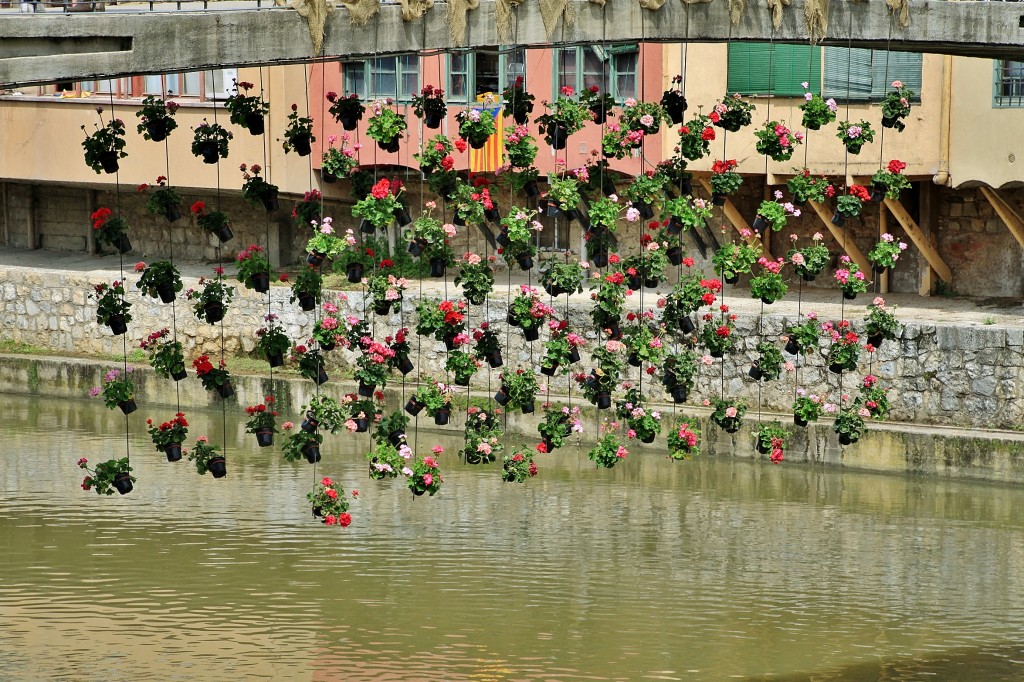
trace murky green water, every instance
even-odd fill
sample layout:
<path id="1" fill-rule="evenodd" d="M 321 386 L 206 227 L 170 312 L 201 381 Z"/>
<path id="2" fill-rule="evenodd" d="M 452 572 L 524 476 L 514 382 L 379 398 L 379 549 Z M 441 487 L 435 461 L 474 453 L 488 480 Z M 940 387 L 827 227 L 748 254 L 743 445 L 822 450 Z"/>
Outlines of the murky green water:
<path id="1" fill-rule="evenodd" d="M 611 472 L 595 470 L 582 451 L 567 449 L 540 458 L 541 476 L 521 487 L 502 484 L 495 468 L 462 467 L 454 457 L 458 441 L 443 441 L 446 485 L 438 498 L 415 498 L 397 484 L 370 482 L 360 453 L 366 437 L 330 437 L 317 476 L 330 475 L 361 491 L 349 529 L 327 528 L 310 519 L 304 495 L 313 481 L 313 467 L 280 461 L 279 450 L 258 450 L 237 415 L 229 415 L 228 478 L 198 477 L 189 463 L 169 464 L 147 444 L 145 405 L 132 418 L 136 491 L 107 499 L 80 490 L 79 453 L 96 460 L 124 452 L 123 418 L 92 403 L 0 397 L 0 679 L 146 680 L 231 679 L 367 680 L 1018 680 L 1024 678 L 1024 491 L 1014 488 L 835 472 L 734 461 L 674 463 L 653 454 L 634 455 Z M 220 439 L 221 413 L 190 413 L 194 434 Z M 421 432 L 420 450 L 436 442 Z"/>

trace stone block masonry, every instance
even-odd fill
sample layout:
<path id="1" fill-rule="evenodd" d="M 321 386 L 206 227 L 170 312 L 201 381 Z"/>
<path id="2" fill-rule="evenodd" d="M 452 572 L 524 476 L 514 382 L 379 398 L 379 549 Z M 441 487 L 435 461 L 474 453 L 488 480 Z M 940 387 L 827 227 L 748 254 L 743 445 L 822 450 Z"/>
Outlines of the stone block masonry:
<path id="1" fill-rule="evenodd" d="M 755 416 L 759 409 L 788 414 L 798 381 L 806 390 L 836 400 L 840 392 L 855 393 L 861 377 L 871 371 L 891 390 L 893 420 L 964 427 L 1018 429 L 1024 417 L 1024 333 L 1018 326 L 980 325 L 955 321 L 940 323 L 906 317 L 901 339 L 885 342 L 874 358 L 862 357 L 859 373 L 839 376 L 828 371 L 821 353 L 794 360 L 796 371 L 783 374 L 779 381 L 756 384 L 746 376 L 760 339 L 779 339 L 787 325 L 796 321 L 795 311 L 766 315 L 760 320 L 755 308 L 733 298 L 727 301 L 738 312 L 737 329 L 739 340 L 737 351 L 724 359 L 724 387 L 727 394 L 746 397 Z M 93 284 L 118 277 L 117 270 L 82 272 L 10 266 L 0 273 L 2 339 L 31 344 L 57 353 L 109 356 L 122 354 L 122 340 L 95 322 L 95 304 L 87 298 Z M 223 324 L 226 354 L 243 355 L 253 353 L 257 330 L 268 310 L 267 299 L 240 286 Z M 128 349 L 135 349 L 146 334 L 171 324 L 172 306 L 139 295 L 134 288 L 135 274 L 127 274 L 133 318 L 127 337 Z M 189 360 L 205 352 L 217 358 L 221 348 L 221 328 L 196 320 L 188 306 L 181 300 L 174 307 L 179 335 Z M 309 337 L 315 318 L 289 302 L 290 290 L 283 286 L 272 286 L 269 310 L 279 315 L 288 335 L 299 341 Z M 414 329 L 416 296 L 444 297 L 445 288 L 439 281 L 425 281 L 422 288 L 414 285 L 399 314 L 373 320 L 377 338 L 403 326 Z M 444 344 L 412 336 L 413 361 L 418 369 L 408 378 L 444 376 Z M 542 341 L 526 344 L 519 330 L 511 330 L 505 354 L 506 368 L 538 368 L 544 351 Z M 500 287 L 486 307 L 470 307 L 470 324 L 474 326 L 485 319 L 504 330 L 508 293 Z M 719 395 L 723 385 L 723 363 L 719 361 L 701 370 L 689 403 Z M 567 309 L 570 323 L 594 343 L 598 342 L 589 319 L 590 300 L 586 294 L 573 297 Z M 338 292 L 328 292 L 327 299 L 337 302 L 342 314 L 363 314 L 364 296 L 356 290 L 343 299 Z M 330 353 L 329 373 L 335 378 L 350 376 L 352 355 L 342 349 Z M 628 377 L 656 399 L 668 400 L 656 379 L 630 368 Z M 497 387 L 498 371 L 484 368 L 474 378 L 472 393 L 481 396 Z M 551 395 L 580 394 L 565 376 L 550 380 Z M 861 330 L 864 302 L 845 306 L 846 316 Z M 822 318 L 839 316 L 839 305 L 833 310 L 819 310 Z M 196 272 L 188 271 L 185 288 L 196 285 Z M 454 298 L 459 291 L 448 282 L 447 294 Z M 640 304 L 635 295 L 627 303 L 635 308 Z"/>

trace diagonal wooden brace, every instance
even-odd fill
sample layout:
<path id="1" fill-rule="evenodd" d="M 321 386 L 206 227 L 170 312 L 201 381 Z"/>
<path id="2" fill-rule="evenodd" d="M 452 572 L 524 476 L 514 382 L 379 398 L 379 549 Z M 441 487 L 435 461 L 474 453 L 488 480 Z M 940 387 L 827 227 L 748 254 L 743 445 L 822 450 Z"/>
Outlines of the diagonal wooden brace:
<path id="1" fill-rule="evenodd" d="M 951 271 L 916 223 L 898 200 L 885 198 L 884 203 L 900 223 L 906 233 L 932 268 L 945 283 L 951 284 L 953 279 Z"/>
<path id="2" fill-rule="evenodd" d="M 1018 242 L 1022 246 L 1024 246 L 1024 221 L 1008 203 L 998 194 L 997 190 L 982 185 L 979 189 L 989 202 L 1002 220 L 1011 234 Z"/>
<path id="3" fill-rule="evenodd" d="M 871 265 L 867 258 L 859 249 L 851 236 L 841 228 L 832 223 L 830 214 L 823 205 L 813 200 L 808 200 L 807 204 L 811 206 L 821 221 L 826 227 L 840 246 L 867 277 L 871 271 Z"/>

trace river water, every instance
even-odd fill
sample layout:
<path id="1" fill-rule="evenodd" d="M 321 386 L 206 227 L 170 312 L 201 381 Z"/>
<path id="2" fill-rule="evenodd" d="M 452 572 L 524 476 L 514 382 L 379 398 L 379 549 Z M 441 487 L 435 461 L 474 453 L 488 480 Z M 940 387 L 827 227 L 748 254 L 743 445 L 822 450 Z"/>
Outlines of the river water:
<path id="1" fill-rule="evenodd" d="M 497 468 L 461 466 L 455 455 L 461 440 L 420 432 L 419 451 L 441 442 L 445 483 L 439 496 L 416 498 L 397 483 L 370 482 L 362 455 L 367 436 L 328 436 L 321 465 L 286 463 L 277 448 L 257 449 L 239 413 L 189 412 L 192 438 L 205 433 L 219 443 L 228 424 L 228 477 L 199 477 L 187 461 L 169 465 L 149 444 L 144 418 L 167 419 L 172 410 L 131 415 L 132 462 L 139 482 L 129 496 L 102 497 L 80 490 L 79 455 L 95 462 L 125 452 L 124 418 L 93 402 L 0 397 L 0 680 L 728 680 L 1024 680 L 1024 523 L 1020 488 L 728 460 L 672 462 L 654 450 L 633 454 L 612 471 L 599 471 L 574 446 L 538 457 L 541 475 L 522 486 L 501 483 Z M 347 530 L 313 522 L 304 497 L 315 477 L 327 475 L 361 491 Z"/>

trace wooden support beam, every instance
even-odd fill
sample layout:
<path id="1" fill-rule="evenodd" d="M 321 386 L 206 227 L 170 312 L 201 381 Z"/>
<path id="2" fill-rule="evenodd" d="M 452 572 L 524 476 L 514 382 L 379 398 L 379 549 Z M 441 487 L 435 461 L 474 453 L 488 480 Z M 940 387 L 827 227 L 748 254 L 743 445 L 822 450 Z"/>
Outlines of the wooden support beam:
<path id="1" fill-rule="evenodd" d="M 878 206 L 879 210 L 879 240 L 881 241 L 882 235 L 888 232 L 888 212 L 884 205 L 880 203 Z M 884 294 L 889 294 L 889 268 L 882 273 L 876 276 L 879 284 L 879 293 Z"/>
<path id="2" fill-rule="evenodd" d="M 901 203 L 897 200 L 885 198 L 884 202 L 886 207 L 890 210 L 900 223 L 904 230 L 925 258 L 930 266 L 946 284 L 952 284 L 952 273 L 922 230 L 913 220 Z"/>
<path id="3" fill-rule="evenodd" d="M 1024 248 L 1024 221 L 1008 203 L 1000 196 L 996 190 L 982 185 L 979 189 L 992 206 L 1011 234 L 1018 242 Z"/>
<path id="4" fill-rule="evenodd" d="M 831 215 L 824 206 L 813 200 L 808 200 L 807 204 L 811 206 L 817 214 L 820 220 L 851 259 L 867 277 L 871 272 L 871 265 L 867 258 L 860 250 L 850 235 L 845 231 L 831 222 Z"/>
<path id="5" fill-rule="evenodd" d="M 730 199 L 726 198 L 725 204 L 721 207 L 726 218 L 734 227 L 741 236 L 745 230 L 750 233 L 751 237 L 745 237 L 745 241 L 749 244 L 754 242 L 758 238 L 749 223 L 746 222 L 742 215 Z M 762 252 L 765 258 L 771 260 L 775 260 L 768 247 L 767 240 L 762 245 Z M 710 194 L 712 193 L 712 187 L 707 179 L 702 177 L 699 180 L 704 189 Z"/>

